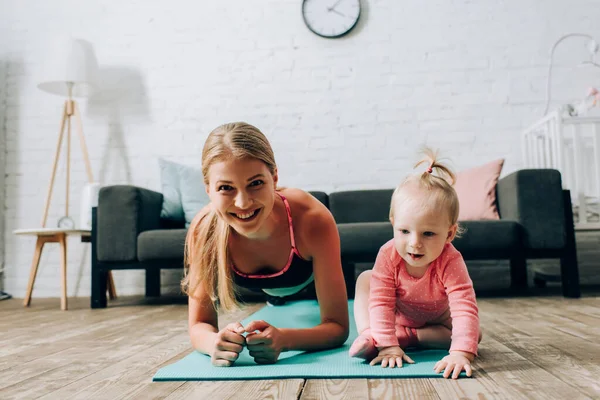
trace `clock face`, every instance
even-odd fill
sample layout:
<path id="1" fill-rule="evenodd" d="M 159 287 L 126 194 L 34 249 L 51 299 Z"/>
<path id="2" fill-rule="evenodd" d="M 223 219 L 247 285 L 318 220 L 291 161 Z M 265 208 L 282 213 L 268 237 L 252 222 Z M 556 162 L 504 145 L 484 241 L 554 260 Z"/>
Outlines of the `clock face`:
<path id="1" fill-rule="evenodd" d="M 360 15 L 360 0 L 304 0 L 302 6 L 302 12 L 305 24 L 311 31 L 320 36 L 328 38 L 335 38 L 340 37 L 348 33 L 356 24 Z"/>
<path id="2" fill-rule="evenodd" d="M 62 229 L 74 229 L 75 224 L 74 223 L 73 219 L 68 216 L 63 216 L 65 217 L 61 217 L 58 221 L 58 227 Z"/>

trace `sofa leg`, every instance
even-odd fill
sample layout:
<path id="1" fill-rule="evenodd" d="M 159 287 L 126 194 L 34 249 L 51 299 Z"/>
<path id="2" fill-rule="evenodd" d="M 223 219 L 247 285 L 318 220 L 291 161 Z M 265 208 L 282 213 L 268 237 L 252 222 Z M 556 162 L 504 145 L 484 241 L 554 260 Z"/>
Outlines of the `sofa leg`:
<path id="1" fill-rule="evenodd" d="M 102 269 L 97 256 L 97 207 L 92 207 L 92 226 L 90 242 L 91 242 L 91 289 L 90 306 L 92 309 L 97 308 L 107 308 L 107 295 L 108 271 Z"/>
<path id="2" fill-rule="evenodd" d="M 107 308 L 107 294 L 108 272 L 103 270 L 96 269 L 92 269 L 91 278 L 91 303 L 90 305 L 92 309 L 97 308 Z"/>
<path id="3" fill-rule="evenodd" d="M 561 269 L 562 292 L 564 297 L 575 298 L 579 298 L 581 294 L 580 290 L 579 279 L 579 275 L 577 265 L 577 259 L 575 254 L 563 256 L 560 261 Z"/>
<path id="4" fill-rule="evenodd" d="M 346 288 L 348 299 L 353 299 L 355 294 L 355 284 L 356 286 L 355 277 L 355 263 L 346 262 L 342 260 L 342 266 L 344 277 Z"/>
<path id="5" fill-rule="evenodd" d="M 156 269 L 146 269 L 146 279 L 145 283 L 146 287 L 146 297 L 160 297 L 160 269 Z"/>
<path id="6" fill-rule="evenodd" d="M 521 254 L 516 256 L 511 257 L 510 261 L 511 277 L 511 289 L 518 292 L 521 292 L 527 289 L 528 285 L 527 278 L 527 262 L 525 257 Z"/>
<path id="7" fill-rule="evenodd" d="M 534 275 L 533 282 L 536 288 L 545 288 L 547 285 L 547 283 L 545 279 L 542 279 Z"/>
<path id="8" fill-rule="evenodd" d="M 570 191 L 566 190 L 563 190 L 563 195 L 566 230 L 566 242 L 565 251 L 560 260 L 561 270 L 562 291 L 565 297 L 575 298 L 579 298 L 581 294 L 580 290 L 578 264 L 576 248 L 575 234 Z"/>

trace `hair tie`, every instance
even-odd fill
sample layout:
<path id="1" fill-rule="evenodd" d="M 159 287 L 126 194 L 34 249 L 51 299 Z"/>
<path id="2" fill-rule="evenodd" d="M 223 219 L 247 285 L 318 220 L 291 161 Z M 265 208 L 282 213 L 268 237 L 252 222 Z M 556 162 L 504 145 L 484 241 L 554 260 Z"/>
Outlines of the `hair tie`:
<path id="1" fill-rule="evenodd" d="M 433 171 L 433 163 L 428 167 L 427 172 L 431 174 Z"/>

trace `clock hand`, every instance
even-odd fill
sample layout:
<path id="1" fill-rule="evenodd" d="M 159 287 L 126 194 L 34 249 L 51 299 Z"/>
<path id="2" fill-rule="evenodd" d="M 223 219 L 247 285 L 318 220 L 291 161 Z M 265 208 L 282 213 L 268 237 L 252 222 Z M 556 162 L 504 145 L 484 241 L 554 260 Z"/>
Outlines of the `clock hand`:
<path id="1" fill-rule="evenodd" d="M 346 17 L 346 15 L 334 9 L 332 9 L 331 12 L 333 12 L 343 17 Z"/>
<path id="2" fill-rule="evenodd" d="M 332 6 L 327 8 L 329 12 L 334 11 L 335 11 L 335 7 L 339 4 L 341 0 L 337 0 Z"/>

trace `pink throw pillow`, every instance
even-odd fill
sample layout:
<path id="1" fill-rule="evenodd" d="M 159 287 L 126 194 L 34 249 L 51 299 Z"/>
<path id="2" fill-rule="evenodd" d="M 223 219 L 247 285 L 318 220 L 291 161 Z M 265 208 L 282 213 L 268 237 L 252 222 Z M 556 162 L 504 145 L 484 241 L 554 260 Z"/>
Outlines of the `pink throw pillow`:
<path id="1" fill-rule="evenodd" d="M 496 186 L 504 163 L 504 159 L 498 159 L 487 164 L 473 168 L 457 173 L 454 187 L 457 193 L 460 205 L 459 216 L 459 221 L 474 220 L 496 220 L 500 219 L 496 204 Z"/>

